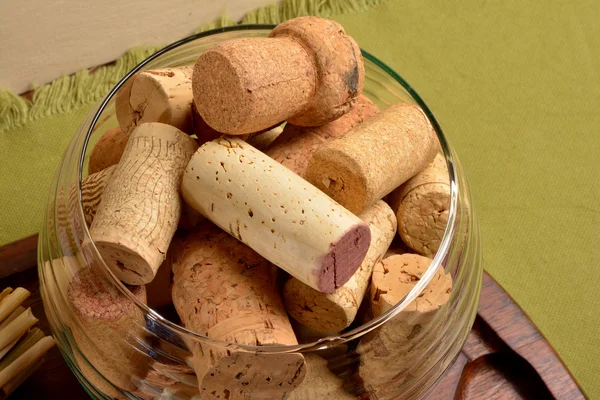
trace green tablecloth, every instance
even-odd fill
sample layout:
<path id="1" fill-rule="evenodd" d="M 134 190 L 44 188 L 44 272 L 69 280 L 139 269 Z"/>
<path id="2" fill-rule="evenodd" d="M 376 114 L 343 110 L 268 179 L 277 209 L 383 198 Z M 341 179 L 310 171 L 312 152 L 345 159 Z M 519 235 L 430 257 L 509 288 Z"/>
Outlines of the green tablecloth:
<path id="1" fill-rule="evenodd" d="M 600 280 L 600 211 L 600 168 L 595 160 L 600 154 L 600 5 L 597 1 L 557 2 L 467 0 L 462 2 L 401 0 L 390 0 L 366 12 L 336 17 L 365 49 L 376 55 L 402 75 L 428 103 L 462 160 L 472 187 L 473 199 L 480 218 L 484 248 L 484 266 L 508 291 L 532 318 L 556 349 L 590 397 L 600 399 L 600 379 L 597 375 L 600 364 L 600 301 L 595 287 Z M 35 232 L 41 217 L 39 213 L 53 170 L 76 127 L 88 110 L 89 106 L 61 115 L 39 120 L 0 135 L 2 219 L 0 243 Z"/>

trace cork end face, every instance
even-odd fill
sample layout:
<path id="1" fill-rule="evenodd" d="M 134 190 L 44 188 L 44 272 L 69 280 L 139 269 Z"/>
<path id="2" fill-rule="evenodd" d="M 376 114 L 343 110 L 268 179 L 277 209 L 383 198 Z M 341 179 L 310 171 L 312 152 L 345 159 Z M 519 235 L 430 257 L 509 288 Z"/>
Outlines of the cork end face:
<path id="1" fill-rule="evenodd" d="M 102 241 L 96 241 L 95 244 L 103 259 L 106 264 L 117 277 L 123 282 L 130 285 L 142 285 L 152 282 L 158 267 L 154 268 L 140 255 L 134 252 L 126 246 L 115 243 Z"/>
<path id="2" fill-rule="evenodd" d="M 397 212 L 398 222 L 398 234 L 407 245 L 415 251 L 428 257 L 433 257 L 438 250 L 447 225 L 450 205 L 450 185 L 434 183 L 420 186 L 411 191 L 401 202 Z"/>
<path id="3" fill-rule="evenodd" d="M 272 355 L 241 352 L 235 352 L 229 356 L 221 358 L 203 377 L 199 377 L 200 396 L 206 400 L 241 399 L 251 398 L 260 399 L 278 399 L 285 398 L 286 394 L 292 391 L 302 383 L 306 374 L 306 364 L 303 356 L 297 353 Z M 196 365 L 196 371 L 206 369 L 205 366 Z M 198 360 L 196 362 L 206 362 Z"/>
<path id="4" fill-rule="evenodd" d="M 371 237 L 371 232 L 369 226 L 364 223 L 356 225 L 339 238 L 337 242 L 331 244 L 328 254 L 324 256 L 321 262 L 321 268 L 318 270 L 317 283 L 319 290 L 324 293 L 331 293 L 346 283 L 358 269 L 365 257 L 370 245 Z"/>
<path id="5" fill-rule="evenodd" d="M 228 56 L 217 49 L 208 51 L 200 56 L 194 68 L 192 86 L 195 106 L 203 120 L 213 129 L 219 132 L 231 134 L 237 134 L 252 133 L 256 129 L 248 129 L 245 125 L 252 112 L 251 105 L 249 100 L 250 92 L 244 88 L 240 76 L 244 71 L 239 71 Z"/>

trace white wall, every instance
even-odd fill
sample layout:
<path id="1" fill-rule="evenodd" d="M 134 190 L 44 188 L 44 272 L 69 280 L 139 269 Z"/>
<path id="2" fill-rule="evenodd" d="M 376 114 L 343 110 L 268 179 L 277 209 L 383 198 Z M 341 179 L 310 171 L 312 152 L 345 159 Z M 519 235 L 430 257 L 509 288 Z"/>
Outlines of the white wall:
<path id="1" fill-rule="evenodd" d="M 0 87 L 20 93 L 31 89 L 31 83 L 44 84 L 62 75 L 72 73 L 83 68 L 101 65 L 117 58 L 133 46 L 168 44 L 191 33 L 198 27 L 219 17 L 224 13 L 234 19 L 239 19 L 247 12 L 262 5 L 272 3 L 277 0 L 61 0 L 6 0 L 0 13 Z"/>

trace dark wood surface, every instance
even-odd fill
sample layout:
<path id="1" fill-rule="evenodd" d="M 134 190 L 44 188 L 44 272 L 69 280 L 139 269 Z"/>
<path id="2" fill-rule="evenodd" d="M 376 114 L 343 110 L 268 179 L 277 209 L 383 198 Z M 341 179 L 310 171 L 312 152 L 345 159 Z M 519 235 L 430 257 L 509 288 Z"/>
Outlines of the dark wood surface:
<path id="1" fill-rule="evenodd" d="M 523 312 L 510 297 L 489 275 L 484 273 L 481 301 L 475 323 L 462 351 L 435 391 L 427 400 L 507 400 L 511 399 L 538 400 L 552 399 L 561 400 L 577 400 L 585 398 L 569 372 L 548 343 Z M 0 248 L 0 289 L 7 287 L 24 287 L 33 294 L 24 303 L 24 307 L 31 307 L 35 316 L 40 320 L 38 325 L 46 334 L 50 333 L 40 296 L 35 262 L 37 235 Z M 56 346 L 45 357 L 45 364 L 12 395 L 10 399 L 87 399 L 87 395 L 67 366 Z"/>

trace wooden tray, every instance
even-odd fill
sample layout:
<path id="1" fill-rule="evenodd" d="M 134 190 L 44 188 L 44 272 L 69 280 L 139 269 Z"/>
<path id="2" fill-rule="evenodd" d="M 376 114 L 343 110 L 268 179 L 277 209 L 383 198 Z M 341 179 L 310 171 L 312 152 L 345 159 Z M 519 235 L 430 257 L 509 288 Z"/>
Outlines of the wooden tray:
<path id="1" fill-rule="evenodd" d="M 547 399 L 566 400 L 586 399 L 574 379 L 549 344 L 510 296 L 485 272 L 480 304 L 476 321 L 461 353 L 434 393 L 428 400 L 498 400 L 510 399 L 543 400 Z M 0 289 L 9 286 L 14 288 L 20 286 L 30 290 L 32 294 L 25 303 L 25 307 L 32 307 L 34 315 L 40 319 L 39 325 L 46 333 L 50 332 L 41 301 L 37 276 L 36 261 L 37 236 L 33 236 L 0 248 Z M 58 350 L 54 347 L 45 358 L 45 364 L 12 395 L 10 399 L 88 399 L 87 395 L 67 366 Z"/>

